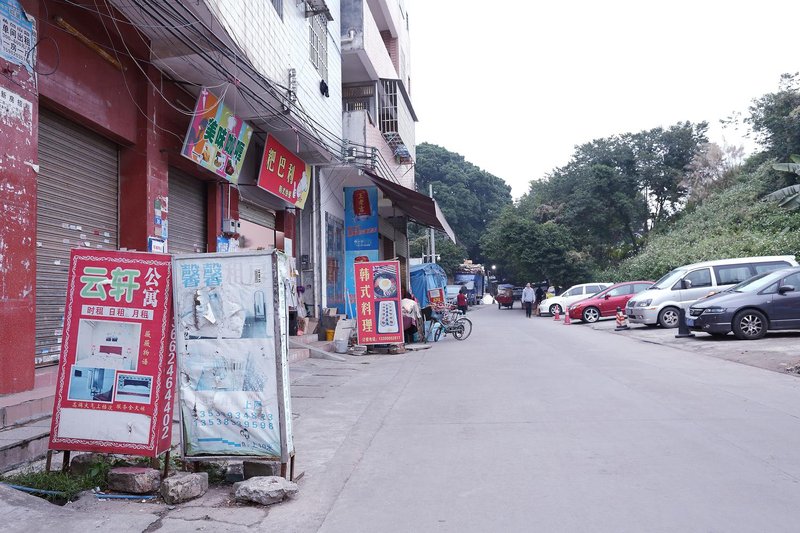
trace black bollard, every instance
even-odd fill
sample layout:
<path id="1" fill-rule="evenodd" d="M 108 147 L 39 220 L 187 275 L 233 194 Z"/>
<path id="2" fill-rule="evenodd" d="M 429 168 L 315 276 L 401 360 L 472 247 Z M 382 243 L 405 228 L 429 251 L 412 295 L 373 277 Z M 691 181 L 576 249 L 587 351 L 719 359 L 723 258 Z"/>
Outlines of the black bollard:
<path id="1" fill-rule="evenodd" d="M 679 332 L 674 336 L 677 338 L 694 337 L 695 335 L 691 332 L 686 324 L 685 315 L 685 310 L 682 306 L 679 308 L 678 327 Z"/>

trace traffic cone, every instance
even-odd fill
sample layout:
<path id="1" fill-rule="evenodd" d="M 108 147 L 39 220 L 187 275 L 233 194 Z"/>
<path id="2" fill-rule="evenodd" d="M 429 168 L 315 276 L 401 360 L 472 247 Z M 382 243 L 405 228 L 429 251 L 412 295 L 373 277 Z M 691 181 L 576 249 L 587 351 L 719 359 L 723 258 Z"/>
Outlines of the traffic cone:
<path id="1" fill-rule="evenodd" d="M 570 325 L 571 323 L 569 312 L 569 309 L 566 309 L 564 315 L 564 325 Z"/>
<path id="2" fill-rule="evenodd" d="M 560 319 L 560 306 L 556 306 L 555 309 L 555 311 L 553 316 L 555 321 L 559 321 Z"/>
<path id="3" fill-rule="evenodd" d="M 627 318 L 623 311 L 622 311 L 621 307 L 617 307 L 616 312 L 616 326 L 615 331 L 627 330 L 629 327 L 627 322 Z"/>

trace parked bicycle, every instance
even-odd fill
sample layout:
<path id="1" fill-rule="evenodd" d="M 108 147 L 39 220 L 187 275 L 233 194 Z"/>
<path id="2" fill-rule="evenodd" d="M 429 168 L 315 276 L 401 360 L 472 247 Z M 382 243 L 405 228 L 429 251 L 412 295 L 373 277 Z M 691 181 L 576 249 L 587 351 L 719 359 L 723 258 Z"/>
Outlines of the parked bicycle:
<path id="1" fill-rule="evenodd" d="M 440 338 L 450 334 L 457 340 L 465 340 L 471 334 L 472 328 L 472 323 L 470 319 L 466 318 L 460 310 L 454 306 L 450 306 L 440 311 L 432 317 L 434 321 L 433 328 L 433 340 L 437 342 Z"/>

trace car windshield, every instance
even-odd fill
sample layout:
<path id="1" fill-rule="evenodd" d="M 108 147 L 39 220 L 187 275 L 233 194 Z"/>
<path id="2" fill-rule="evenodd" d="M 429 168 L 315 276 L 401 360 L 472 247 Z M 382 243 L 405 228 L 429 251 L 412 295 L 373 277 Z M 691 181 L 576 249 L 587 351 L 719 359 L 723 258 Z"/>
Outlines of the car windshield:
<path id="1" fill-rule="evenodd" d="M 772 271 L 759 274 L 748 279 L 728 289 L 731 292 L 757 292 L 772 283 L 776 280 L 781 278 L 785 274 L 779 271 Z"/>
<path id="2" fill-rule="evenodd" d="M 646 290 L 659 289 L 664 289 L 672 287 L 679 279 L 681 279 L 686 272 L 686 270 L 682 269 L 675 269 L 664 276 L 657 281 L 650 287 Z"/>

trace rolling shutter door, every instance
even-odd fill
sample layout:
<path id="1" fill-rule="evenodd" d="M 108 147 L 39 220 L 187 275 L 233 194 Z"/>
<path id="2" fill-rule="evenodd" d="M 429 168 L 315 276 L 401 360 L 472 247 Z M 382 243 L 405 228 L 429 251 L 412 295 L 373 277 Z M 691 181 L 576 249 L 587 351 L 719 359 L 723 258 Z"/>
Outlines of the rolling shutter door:
<path id="1" fill-rule="evenodd" d="M 169 172 L 168 234 L 168 252 L 173 253 L 203 253 L 207 251 L 207 200 L 206 183 L 176 169 L 170 167 Z"/>
<path id="2" fill-rule="evenodd" d="M 36 364 L 55 362 L 60 354 L 63 317 L 66 295 L 70 250 L 76 247 L 116 250 L 118 246 L 118 149 L 115 144 L 66 119 L 42 109 L 40 113 L 38 151 L 40 167 L 37 190 L 36 339 Z"/>
<path id="3" fill-rule="evenodd" d="M 270 229 L 275 229 L 275 214 L 268 210 L 255 204 L 240 199 L 239 206 L 239 217 L 243 220 L 257 224 Z"/>

